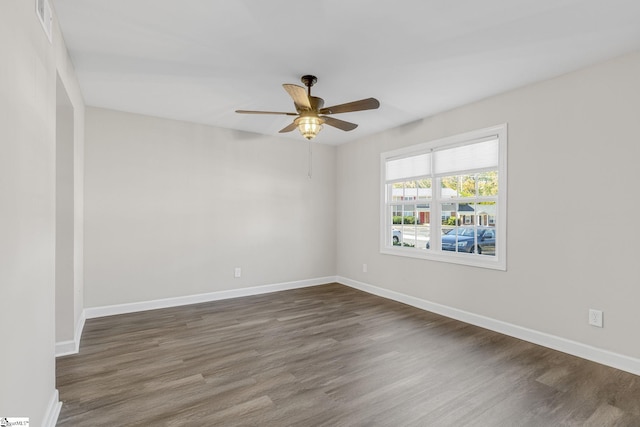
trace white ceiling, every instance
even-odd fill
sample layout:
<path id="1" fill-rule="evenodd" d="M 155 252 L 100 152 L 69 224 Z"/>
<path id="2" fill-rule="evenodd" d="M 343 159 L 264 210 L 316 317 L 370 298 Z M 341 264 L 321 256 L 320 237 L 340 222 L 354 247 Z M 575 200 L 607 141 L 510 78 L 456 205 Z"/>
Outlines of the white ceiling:
<path id="1" fill-rule="evenodd" d="M 236 115 L 235 109 L 296 111 L 281 83 L 300 83 L 300 76 L 312 73 L 319 78 L 311 93 L 324 99 L 327 106 L 375 96 L 382 104 L 378 110 L 340 114 L 334 117 L 360 124 L 355 131 L 345 132 L 326 126 L 316 139 L 318 143 L 338 144 L 423 118 L 507 90 L 574 70 L 596 62 L 640 49 L 640 0 L 399 0 L 393 1 L 341 0 L 52 0 L 86 101 L 88 105 L 272 135 L 291 122 L 290 116 Z M 284 136 L 304 140 L 296 131 Z"/>

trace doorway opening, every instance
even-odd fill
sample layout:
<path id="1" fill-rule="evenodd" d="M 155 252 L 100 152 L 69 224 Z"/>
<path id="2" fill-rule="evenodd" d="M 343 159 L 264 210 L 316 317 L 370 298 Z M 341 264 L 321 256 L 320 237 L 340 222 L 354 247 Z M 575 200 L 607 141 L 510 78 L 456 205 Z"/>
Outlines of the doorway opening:
<path id="1" fill-rule="evenodd" d="M 56 355 L 75 352 L 76 295 L 75 252 L 75 230 L 74 141 L 74 109 L 65 87 L 59 75 L 57 75 L 56 98 L 56 178 L 55 186 L 56 198 L 55 295 L 55 321 Z"/>

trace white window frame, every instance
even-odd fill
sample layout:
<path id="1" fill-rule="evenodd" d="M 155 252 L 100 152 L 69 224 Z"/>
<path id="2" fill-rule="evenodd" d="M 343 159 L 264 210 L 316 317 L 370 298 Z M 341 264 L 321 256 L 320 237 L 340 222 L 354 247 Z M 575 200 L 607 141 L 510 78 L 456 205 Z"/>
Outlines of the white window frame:
<path id="1" fill-rule="evenodd" d="M 431 260 L 506 271 L 507 238 L 506 234 L 507 226 L 507 123 L 495 126 L 490 127 L 382 153 L 380 168 L 381 173 L 380 222 L 380 252 L 384 254 Z M 430 153 L 438 150 L 471 144 L 486 139 L 492 139 L 498 137 L 498 191 L 496 213 L 494 220 L 496 224 L 496 252 L 494 256 L 444 251 L 440 250 L 440 239 L 432 240 L 431 249 L 411 248 L 400 246 L 394 246 L 389 228 L 392 223 L 388 207 L 392 203 L 387 187 L 387 161 Z M 439 186 L 439 180 L 434 173 L 432 164 L 431 174 L 433 193 L 432 198 L 428 201 L 431 211 L 430 234 L 437 236 L 441 236 L 441 203 L 452 201 L 440 197 Z M 407 177 L 407 181 L 426 177 L 416 177 Z"/>

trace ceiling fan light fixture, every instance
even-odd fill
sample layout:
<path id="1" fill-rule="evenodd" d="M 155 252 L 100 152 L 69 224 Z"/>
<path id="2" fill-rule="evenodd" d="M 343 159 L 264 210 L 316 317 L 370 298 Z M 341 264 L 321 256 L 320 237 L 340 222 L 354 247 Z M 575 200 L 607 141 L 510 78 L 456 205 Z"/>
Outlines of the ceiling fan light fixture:
<path id="1" fill-rule="evenodd" d="M 272 111 L 239 110 L 235 112 L 245 114 L 271 114 L 293 116 L 298 116 L 290 124 L 281 129 L 279 133 L 293 132 L 297 127 L 303 137 L 309 140 L 313 139 L 322 129 L 325 124 L 343 131 L 351 131 L 357 128 L 357 124 L 334 118 L 330 115 L 336 114 L 376 109 L 381 105 L 376 98 L 368 98 L 336 105 L 324 108 L 324 99 L 311 95 L 311 87 L 316 83 L 317 77 L 310 75 L 303 75 L 301 80 L 307 88 L 293 84 L 283 84 L 282 86 L 292 99 L 297 113 Z"/>
<path id="2" fill-rule="evenodd" d="M 294 120 L 294 121 L 303 137 L 309 140 L 313 139 L 322 129 L 324 121 L 322 118 L 314 116 L 302 116 Z"/>

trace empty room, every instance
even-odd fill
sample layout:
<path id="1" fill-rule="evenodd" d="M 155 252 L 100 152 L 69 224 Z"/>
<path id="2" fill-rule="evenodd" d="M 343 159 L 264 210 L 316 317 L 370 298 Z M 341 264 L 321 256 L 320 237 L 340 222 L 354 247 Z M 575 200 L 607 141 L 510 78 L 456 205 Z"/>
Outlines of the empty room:
<path id="1" fill-rule="evenodd" d="M 0 330 L 0 426 L 153 426 L 640 426 L 640 291 L 634 230 L 639 203 L 634 195 L 640 147 L 640 2 L 628 0 L 446 1 L 226 0 L 3 0 L 0 4 L 0 300 L 2 307 Z"/>

